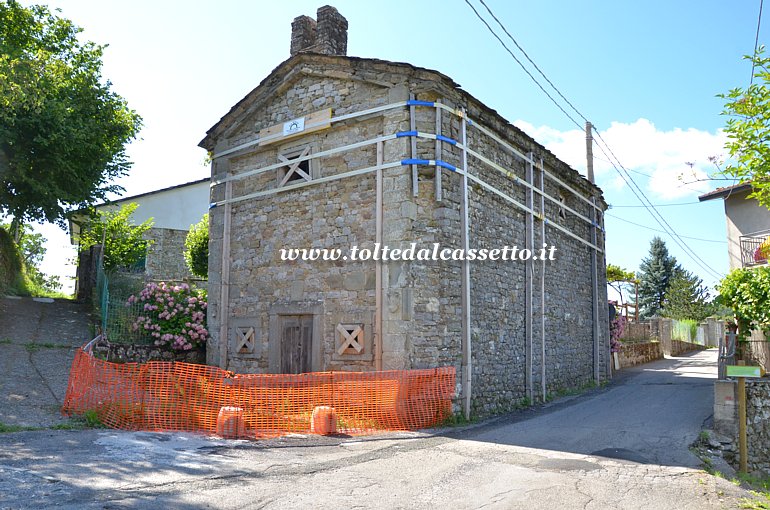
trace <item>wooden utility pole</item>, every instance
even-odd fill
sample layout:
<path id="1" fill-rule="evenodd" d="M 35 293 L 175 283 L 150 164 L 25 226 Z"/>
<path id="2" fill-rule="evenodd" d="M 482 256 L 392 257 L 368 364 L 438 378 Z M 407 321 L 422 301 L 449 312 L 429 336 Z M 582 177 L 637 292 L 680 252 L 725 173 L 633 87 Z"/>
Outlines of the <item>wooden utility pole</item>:
<path id="1" fill-rule="evenodd" d="M 593 142 L 592 133 L 592 125 L 590 122 L 586 121 L 585 125 L 586 141 L 587 170 L 587 178 L 591 183 L 595 183 L 594 175 L 593 162 L 593 153 L 592 146 Z"/>

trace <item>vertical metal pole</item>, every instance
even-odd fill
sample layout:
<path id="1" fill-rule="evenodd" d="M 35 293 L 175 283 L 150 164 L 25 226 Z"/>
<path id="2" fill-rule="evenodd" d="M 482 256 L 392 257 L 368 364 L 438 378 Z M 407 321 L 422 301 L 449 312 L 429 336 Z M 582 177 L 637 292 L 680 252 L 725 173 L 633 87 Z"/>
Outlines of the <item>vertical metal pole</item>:
<path id="1" fill-rule="evenodd" d="M 525 277 L 525 391 L 530 403 L 534 403 L 533 372 L 533 292 L 534 264 L 531 258 L 524 263 Z M 533 206 L 533 166 L 532 161 L 533 155 L 530 151 L 528 155 L 529 160 L 525 172 L 525 178 L 528 185 L 525 194 L 527 207 L 531 211 L 526 213 L 525 226 L 525 247 L 531 253 L 534 247 L 534 219 L 532 214 Z"/>
<path id="2" fill-rule="evenodd" d="M 746 421 L 747 417 L 747 410 L 745 377 L 738 377 L 738 403 L 739 425 L 739 446 L 740 466 L 739 471 L 742 473 L 747 473 L 747 425 Z"/>
<path id="3" fill-rule="evenodd" d="M 412 193 L 414 197 L 418 196 L 418 174 L 417 165 L 413 164 L 411 165 L 412 185 Z M 415 118 L 416 109 L 414 105 L 410 105 L 409 110 L 410 128 L 411 132 L 416 130 L 416 116 Z M 411 157 L 413 158 L 417 158 L 417 137 L 413 136 L 410 137 Z M 414 94 L 410 94 L 410 99 L 415 99 Z"/>
<path id="4" fill-rule="evenodd" d="M 546 264 L 544 255 L 541 260 L 541 308 L 540 312 L 541 318 L 541 395 L 544 403 L 547 397 L 546 368 L 546 347 L 545 324 L 545 286 Z M 540 158 L 540 164 L 539 187 L 542 192 L 540 197 L 541 227 L 541 244 L 545 246 L 545 200 L 544 196 L 545 192 L 544 183 L 544 163 L 542 158 Z"/>
<path id="5" fill-rule="evenodd" d="M 598 295 L 598 275 L 597 252 L 595 248 L 590 248 L 592 289 L 592 318 L 593 356 L 594 380 L 597 385 L 600 383 L 600 355 L 601 349 L 600 344 L 599 311 Z M 585 125 L 586 141 L 587 175 L 589 181 L 594 184 L 593 157 L 593 153 L 592 146 L 593 142 L 592 133 L 592 124 L 587 121 Z M 598 246 L 597 241 L 597 216 L 595 204 L 595 198 L 592 191 L 591 202 L 591 217 L 592 221 L 591 230 L 592 241 L 594 246 Z"/>
<path id="6" fill-rule="evenodd" d="M 470 268 L 468 260 L 463 260 L 462 265 L 463 276 L 462 281 L 462 299 L 463 319 L 462 323 L 463 335 L 462 364 L 463 364 L 462 385 L 464 396 L 464 415 L 466 419 L 470 419 L 472 395 L 472 350 L 471 337 Z M 463 108 L 461 114 L 462 162 L 462 213 L 461 218 L 462 240 L 462 247 L 466 254 L 469 247 L 469 205 L 467 151 L 467 115 Z"/>
<path id="7" fill-rule="evenodd" d="M 438 203 L 442 201 L 442 170 L 440 166 L 436 165 L 435 170 L 435 199 Z M 437 105 L 434 111 L 436 111 L 435 130 L 436 135 L 442 135 L 442 110 Z M 437 160 L 443 160 L 442 153 L 442 142 L 436 139 L 435 158 Z M 436 104 L 440 103 L 436 101 Z"/>
<path id="8" fill-rule="evenodd" d="M 232 206 L 230 200 L 232 197 L 232 181 L 226 181 L 225 186 L 223 232 L 222 259 L 220 299 L 219 311 L 220 317 L 220 330 L 219 339 L 220 361 L 220 367 L 224 369 L 228 368 L 229 320 L 229 299 L 230 277 L 230 253 L 231 249 L 230 242 L 231 218 Z"/>
<path id="9" fill-rule="evenodd" d="M 586 121 L 585 125 L 586 141 L 587 172 L 587 177 L 590 182 L 594 183 L 593 157 L 592 142 L 593 144 L 592 131 L 592 125 L 590 122 Z"/>
<path id="10" fill-rule="evenodd" d="M 594 379 L 597 386 L 601 381 L 600 374 L 601 334 L 599 320 L 600 307 L 598 301 L 599 294 L 598 289 L 598 273 L 597 252 L 595 248 L 589 248 L 591 257 L 592 301 L 592 320 L 593 326 L 592 330 L 593 344 L 593 353 Z M 592 208 L 592 219 L 593 223 L 591 228 L 593 246 L 597 246 L 596 210 L 593 206 L 595 203 L 595 197 L 591 196 Z M 604 313 L 608 313 L 606 304 L 604 308 Z"/>
<path id="11" fill-rule="evenodd" d="M 382 343 L 383 335 L 382 310 L 383 292 L 382 288 L 383 272 L 383 267 L 382 262 L 379 257 L 376 263 L 375 286 L 375 324 L 375 370 L 382 371 L 382 357 L 383 347 Z M 382 245 L 383 202 L 383 191 L 382 186 L 383 176 L 381 167 L 376 170 L 376 209 L 375 213 L 376 235 L 375 243 Z M 377 166 L 381 166 L 383 161 L 383 142 L 377 142 Z"/>

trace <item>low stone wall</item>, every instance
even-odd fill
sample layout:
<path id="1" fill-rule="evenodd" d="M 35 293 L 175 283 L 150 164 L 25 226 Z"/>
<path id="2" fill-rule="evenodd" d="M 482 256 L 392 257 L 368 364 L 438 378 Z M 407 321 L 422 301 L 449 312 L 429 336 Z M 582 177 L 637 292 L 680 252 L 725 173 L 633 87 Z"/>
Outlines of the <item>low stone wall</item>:
<path id="1" fill-rule="evenodd" d="M 755 380 L 747 379 L 746 383 L 747 403 L 747 433 L 748 471 L 761 476 L 770 476 L 770 379 L 763 378 Z M 735 467 L 739 465 L 738 450 L 738 434 L 736 381 L 717 381 L 715 388 L 714 431 L 733 439 L 732 444 L 725 448 L 724 457 Z"/>
<path id="2" fill-rule="evenodd" d="M 666 352 L 667 355 L 674 356 L 678 356 L 685 353 L 697 350 L 705 350 L 707 347 L 703 345 L 696 344 L 672 339 L 670 342 L 671 343 L 669 352 Z"/>
<path id="3" fill-rule="evenodd" d="M 173 361 L 197 364 L 206 364 L 206 358 L 205 348 L 187 351 L 169 351 L 153 345 L 137 344 L 125 344 L 113 343 L 108 346 L 104 345 L 98 345 L 93 348 L 94 354 L 98 357 L 114 363 L 127 363 L 131 362 L 144 363 L 150 361 Z"/>
<path id="4" fill-rule="evenodd" d="M 625 368 L 645 363 L 663 358 L 663 354 L 660 342 L 647 342 L 645 343 L 623 344 L 618 354 L 621 368 Z"/>

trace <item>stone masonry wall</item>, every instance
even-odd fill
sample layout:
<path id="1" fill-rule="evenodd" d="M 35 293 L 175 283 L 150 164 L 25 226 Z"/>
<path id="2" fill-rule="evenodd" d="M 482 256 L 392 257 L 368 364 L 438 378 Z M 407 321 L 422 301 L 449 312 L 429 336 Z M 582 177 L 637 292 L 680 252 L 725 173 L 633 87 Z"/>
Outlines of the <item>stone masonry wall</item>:
<path id="1" fill-rule="evenodd" d="M 748 467 L 749 472 L 764 477 L 770 476 L 770 380 L 764 378 L 754 380 L 746 379 L 747 417 L 747 435 Z M 735 468 L 739 463 L 738 453 L 737 396 L 737 385 L 736 381 L 727 381 L 718 381 L 715 390 L 715 430 L 732 438 L 734 442 L 725 449 L 724 456 Z"/>
<path id="2" fill-rule="evenodd" d="M 663 358 L 663 352 L 660 342 L 648 342 L 646 343 L 623 344 L 618 354 L 621 368 L 625 368 L 646 363 Z"/>
<path id="3" fill-rule="evenodd" d="M 145 234 L 145 238 L 153 241 L 147 252 L 145 268 L 145 272 L 149 279 L 158 280 L 180 281 L 192 277 L 184 259 L 183 253 L 185 241 L 188 231 L 160 228 L 152 228 Z"/>
<path id="4" fill-rule="evenodd" d="M 373 370 L 372 337 L 375 309 L 375 262 L 280 262 L 280 248 L 373 246 L 375 235 L 375 183 L 373 173 L 233 204 L 232 208 L 230 302 L 220 305 L 223 206 L 211 210 L 209 342 L 208 363 L 220 364 L 218 342 L 232 344 L 233 326 L 255 327 L 258 347 L 248 354 L 229 351 L 227 368 L 239 372 L 271 372 L 271 320 L 279 313 L 312 313 L 320 318 L 321 370 Z M 238 123 L 217 129 L 217 151 L 248 141 L 262 128 L 328 107 L 339 115 L 407 99 L 411 91 L 418 99 L 435 100 L 467 108 L 470 114 L 524 152 L 534 151 L 552 173 L 587 195 L 592 188 L 577 173 L 437 73 L 382 62 L 298 54 L 285 74 L 274 73 L 254 93 L 256 108 L 237 107 Z M 460 392 L 462 354 L 461 261 L 414 261 L 383 264 L 383 367 L 388 370 L 454 365 L 457 369 L 458 397 Z M 589 248 L 548 226 L 543 240 L 536 220 L 535 247 L 545 242 L 557 246 L 556 261 L 545 263 L 545 360 L 541 357 L 540 312 L 542 264 L 533 264 L 533 384 L 537 397 L 541 370 L 545 366 L 548 392 L 593 381 L 593 357 L 590 260 Z M 471 263 L 471 316 L 474 414 L 483 415 L 512 409 L 526 396 L 525 373 L 524 290 L 527 264 L 520 261 Z M 434 198 L 435 168 L 420 167 L 417 198 L 412 196 L 409 166 L 384 170 L 384 210 L 383 243 L 392 248 L 437 243 L 446 248 L 460 247 L 461 175 L 443 170 L 443 201 Z M 214 163 L 212 178 L 245 172 L 277 162 L 278 154 L 308 145 L 316 152 L 409 129 L 408 109 L 404 107 L 351 122 L 337 123 L 331 128 Z M 525 214 L 474 184 L 470 190 L 470 248 L 524 247 Z M 372 146 L 322 159 L 310 169 L 316 178 L 374 165 L 377 155 Z M 469 146 L 524 178 L 524 163 L 469 126 Z M 336 326 L 342 322 L 364 324 L 368 341 L 364 355 L 338 356 Z M 469 157 L 470 171 L 523 203 L 523 186 Z M 234 197 L 276 187 L 277 174 L 269 172 L 234 182 Z M 588 225 L 568 213 L 561 219 L 558 205 L 546 201 L 546 215 L 588 240 Z M 608 320 L 605 307 L 599 309 L 601 340 L 598 370 L 605 379 L 609 369 Z M 383 160 L 388 163 L 412 156 L 407 137 L 384 143 Z M 434 109 L 417 108 L 417 130 L 435 132 Z M 444 112 L 442 133 L 459 140 L 461 122 Z M 434 160 L 435 141 L 419 141 L 416 156 Z M 588 217 L 590 206 L 566 192 L 566 204 Z M 219 339 L 220 316 L 226 313 L 231 319 L 229 338 Z M 459 151 L 444 144 L 442 159 L 459 166 Z M 599 270 L 600 303 L 606 302 L 604 274 Z M 555 182 L 545 179 L 547 193 L 559 196 Z M 211 200 L 223 199 L 224 186 L 215 187 Z M 604 258 L 599 254 L 598 267 L 604 268 Z"/>

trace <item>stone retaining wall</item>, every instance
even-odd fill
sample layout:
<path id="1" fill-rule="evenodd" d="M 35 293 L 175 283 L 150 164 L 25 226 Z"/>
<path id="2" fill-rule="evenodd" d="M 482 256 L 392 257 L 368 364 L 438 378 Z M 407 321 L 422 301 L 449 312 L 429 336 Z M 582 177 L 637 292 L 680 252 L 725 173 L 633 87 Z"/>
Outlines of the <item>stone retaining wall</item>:
<path id="1" fill-rule="evenodd" d="M 747 379 L 746 383 L 747 403 L 747 432 L 748 468 L 749 472 L 761 476 L 770 476 L 770 379 L 763 378 L 756 380 Z M 714 431 L 733 439 L 733 443 L 725 448 L 724 455 L 725 459 L 737 468 L 739 461 L 738 455 L 737 382 L 730 380 L 725 381 L 717 381 L 715 388 Z"/>
<path id="2" fill-rule="evenodd" d="M 98 357 L 114 363 L 127 363 L 131 362 L 142 363 L 153 361 L 173 361 L 197 364 L 206 364 L 206 354 L 205 349 L 199 349 L 195 350 L 174 352 L 163 349 L 153 345 L 135 344 L 123 344 L 113 343 L 107 346 L 105 345 L 98 345 L 94 347 L 94 354 Z"/>
<path id="3" fill-rule="evenodd" d="M 618 354 L 621 368 L 625 368 L 664 358 L 660 342 L 645 342 L 647 343 L 623 344 L 621 349 Z"/>

